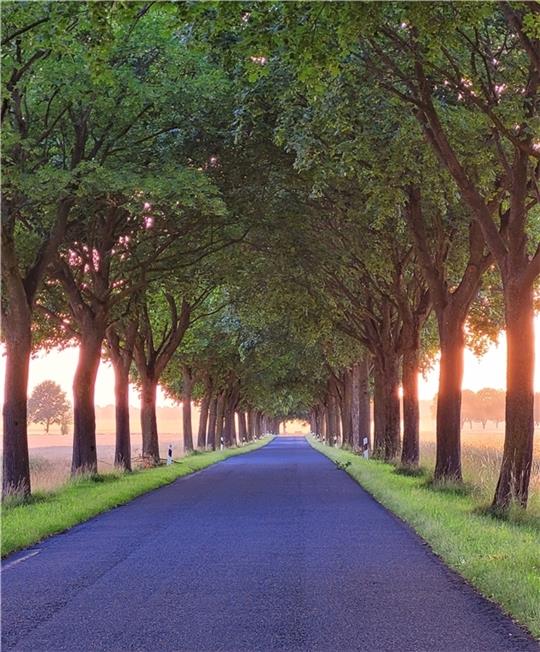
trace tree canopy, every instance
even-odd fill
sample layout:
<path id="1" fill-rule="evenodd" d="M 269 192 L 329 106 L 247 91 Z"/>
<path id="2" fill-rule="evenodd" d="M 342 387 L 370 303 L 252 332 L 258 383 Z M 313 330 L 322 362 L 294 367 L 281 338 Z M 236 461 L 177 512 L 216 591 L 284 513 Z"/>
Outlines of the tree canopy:
<path id="1" fill-rule="evenodd" d="M 419 464 L 418 373 L 440 352 L 435 481 L 461 481 L 461 426 L 468 409 L 461 396 L 464 348 L 469 343 L 479 352 L 505 328 L 508 344 L 504 455 L 494 505 L 527 504 L 533 437 L 534 312 L 537 306 L 540 265 L 540 14 L 536 3 L 316 3 L 307 2 L 117 3 L 4 3 L 2 33 L 3 228 L 2 232 L 3 334 L 7 354 L 4 417 L 4 492 L 31 491 L 26 433 L 28 366 L 32 349 L 77 344 L 80 354 L 74 377 L 74 428 L 73 473 L 97 470 L 94 389 L 100 359 L 110 359 L 116 374 L 116 466 L 131 469 L 128 387 L 131 381 L 140 388 L 143 456 L 147 465 L 161 462 L 155 408 L 158 383 L 184 406 L 183 433 L 185 449 L 233 445 L 279 428 L 279 421 L 295 416 L 307 419 L 315 435 L 359 451 L 366 436 L 375 455 L 413 469 Z M 197 401 L 202 415 L 196 439 L 191 431 L 191 404 Z M 487 390 L 479 399 L 485 405 L 496 400 Z"/>

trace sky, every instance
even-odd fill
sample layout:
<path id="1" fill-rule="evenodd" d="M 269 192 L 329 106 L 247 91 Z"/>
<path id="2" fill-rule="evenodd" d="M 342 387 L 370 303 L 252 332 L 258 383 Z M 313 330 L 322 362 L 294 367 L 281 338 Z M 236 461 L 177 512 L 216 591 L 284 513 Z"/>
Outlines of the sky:
<path id="1" fill-rule="evenodd" d="M 484 387 L 505 389 L 505 368 L 506 344 L 503 332 L 497 345 L 493 345 L 482 358 L 478 358 L 470 351 L 466 350 L 463 388 L 476 391 Z M 29 393 L 39 383 L 47 379 L 54 379 L 70 396 L 72 380 L 76 365 L 78 352 L 75 347 L 63 350 L 54 350 L 50 352 L 38 352 L 31 361 L 30 368 Z M 110 364 L 102 362 L 99 369 L 95 396 L 97 405 L 105 406 L 114 402 L 114 375 Z M 425 377 L 420 379 L 420 399 L 429 401 L 437 391 L 438 373 L 438 363 Z M 535 318 L 536 350 L 536 359 L 540 359 L 540 315 Z M 130 404 L 137 406 L 139 401 L 137 389 L 130 387 Z M 160 390 L 158 401 L 159 406 L 172 406 L 175 402 L 168 400 Z M 3 356 L 0 360 L 0 390 L 3 397 L 4 365 Z M 540 391 L 540 365 L 536 364 L 535 383 L 535 391 Z"/>

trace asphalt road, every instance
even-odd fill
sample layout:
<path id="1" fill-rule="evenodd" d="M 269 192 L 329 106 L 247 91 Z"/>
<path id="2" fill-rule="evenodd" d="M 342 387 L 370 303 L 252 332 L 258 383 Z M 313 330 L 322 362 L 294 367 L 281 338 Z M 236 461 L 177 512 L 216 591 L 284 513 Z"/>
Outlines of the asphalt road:
<path id="1" fill-rule="evenodd" d="M 279 438 L 261 450 L 233 458 L 146 495 L 6 560 L 2 576 L 2 622 L 3 650 L 76 651 L 127 650 L 254 651 L 258 650 L 393 651 L 539 651 L 539 646 L 490 603 L 483 599 L 432 555 L 418 537 L 301 438 Z"/>

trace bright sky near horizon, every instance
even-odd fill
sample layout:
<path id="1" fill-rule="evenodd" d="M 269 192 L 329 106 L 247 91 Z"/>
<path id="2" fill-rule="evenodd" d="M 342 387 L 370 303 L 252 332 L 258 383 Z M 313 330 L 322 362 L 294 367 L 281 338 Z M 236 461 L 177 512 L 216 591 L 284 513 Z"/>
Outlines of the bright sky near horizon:
<path id="1" fill-rule="evenodd" d="M 485 356 L 479 359 L 470 351 L 466 350 L 463 388 L 476 391 L 484 387 L 505 388 L 505 366 L 506 346 L 504 334 L 501 335 L 498 345 L 491 346 Z M 70 396 L 73 375 L 77 362 L 77 348 L 71 348 L 63 350 L 54 350 L 48 353 L 40 352 L 31 360 L 30 371 L 29 392 L 36 385 L 47 379 L 56 380 Z M 114 403 L 114 375 L 110 364 L 101 362 L 96 387 L 96 404 L 103 406 Z M 431 399 L 437 391 L 438 373 L 438 365 L 435 365 L 426 377 L 420 379 L 420 399 Z M 536 359 L 540 360 L 540 314 L 535 318 L 536 350 Z M 157 403 L 162 406 L 170 406 L 175 404 L 169 399 L 160 391 Z M 535 376 L 535 390 L 540 392 L 540 365 L 536 363 Z M 4 357 L 0 361 L 0 390 L 3 397 L 4 369 Z M 138 405 L 138 391 L 131 386 L 130 401 L 131 405 Z"/>

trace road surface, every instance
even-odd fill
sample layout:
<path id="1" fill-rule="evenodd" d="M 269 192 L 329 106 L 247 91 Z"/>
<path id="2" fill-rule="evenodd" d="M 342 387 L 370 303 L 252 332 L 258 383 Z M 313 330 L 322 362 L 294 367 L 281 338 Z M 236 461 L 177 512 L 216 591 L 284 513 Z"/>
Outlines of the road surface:
<path id="1" fill-rule="evenodd" d="M 146 495 L 6 560 L 2 576 L 2 622 L 3 650 L 76 651 L 170 650 L 209 651 L 323 650 L 487 652 L 540 649 L 534 641 L 448 569 L 429 550 L 411 530 L 372 499 L 353 480 L 300 438 L 279 438 L 260 450 L 230 459 Z"/>

